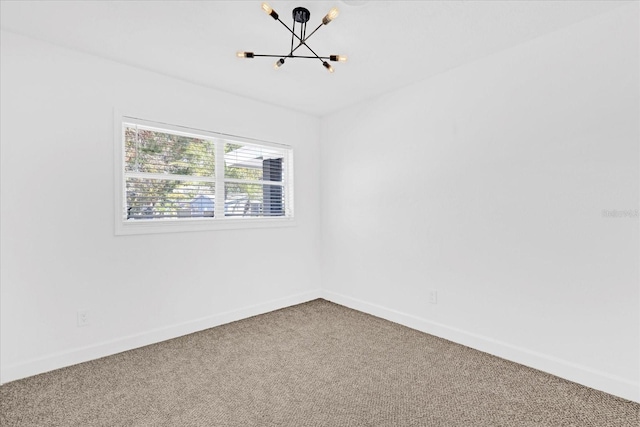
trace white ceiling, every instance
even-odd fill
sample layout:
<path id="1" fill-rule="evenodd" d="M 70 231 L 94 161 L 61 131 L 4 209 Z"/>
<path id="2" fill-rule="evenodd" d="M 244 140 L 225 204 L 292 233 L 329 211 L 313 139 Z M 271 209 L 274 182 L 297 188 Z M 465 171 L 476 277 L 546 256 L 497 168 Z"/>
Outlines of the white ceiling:
<path id="1" fill-rule="evenodd" d="M 281 19 L 290 26 L 292 9 L 299 5 L 311 11 L 310 29 L 318 25 L 325 14 L 334 6 L 340 9 L 339 18 L 318 30 L 308 43 L 319 55 L 344 54 L 350 59 L 346 64 L 334 63 L 335 73 L 329 74 L 316 59 L 290 59 L 278 72 L 273 69 L 274 58 L 238 59 L 235 52 L 242 50 L 271 54 L 288 53 L 292 37 L 285 28 L 261 11 L 261 1 L 1 1 L 1 28 L 195 83 L 321 116 L 345 107 L 567 26 L 625 4 L 617 1 L 292 1 L 272 1 L 268 3 L 280 14 Z"/>

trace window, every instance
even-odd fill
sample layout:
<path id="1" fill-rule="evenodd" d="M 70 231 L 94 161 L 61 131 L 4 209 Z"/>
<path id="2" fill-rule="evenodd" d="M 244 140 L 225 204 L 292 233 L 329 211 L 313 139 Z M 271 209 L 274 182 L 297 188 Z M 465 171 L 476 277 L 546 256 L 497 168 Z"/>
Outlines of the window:
<path id="1" fill-rule="evenodd" d="M 117 174 L 116 234 L 136 234 L 140 233 L 273 226 L 291 224 L 293 217 L 292 149 L 288 146 L 159 123 L 121 116 L 116 158 L 120 161 Z"/>

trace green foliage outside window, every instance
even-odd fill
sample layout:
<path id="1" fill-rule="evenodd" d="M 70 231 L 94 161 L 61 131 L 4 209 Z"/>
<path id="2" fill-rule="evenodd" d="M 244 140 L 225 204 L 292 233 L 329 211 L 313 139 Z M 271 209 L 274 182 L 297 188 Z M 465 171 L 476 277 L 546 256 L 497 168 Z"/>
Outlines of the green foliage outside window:
<path id="1" fill-rule="evenodd" d="M 155 177 L 146 177 L 126 178 L 127 218 L 164 218 L 186 216 L 191 216 L 191 203 L 194 199 L 206 197 L 213 202 L 215 195 L 215 183 L 183 179 L 187 176 L 215 178 L 215 145 L 212 141 L 133 127 L 125 127 L 125 173 L 162 174 L 162 179 Z M 238 200 L 253 201 L 261 204 L 263 193 L 262 185 L 247 183 L 225 183 L 225 199 L 228 205 Z M 254 181 L 263 180 L 262 168 L 229 166 L 225 160 L 225 178 L 231 178 Z M 224 148 L 225 155 L 242 148 L 242 144 L 225 143 Z M 202 216 L 213 216 L 213 204 L 210 205 L 210 215 Z M 175 179 L 170 179 L 171 175 L 177 175 Z"/>

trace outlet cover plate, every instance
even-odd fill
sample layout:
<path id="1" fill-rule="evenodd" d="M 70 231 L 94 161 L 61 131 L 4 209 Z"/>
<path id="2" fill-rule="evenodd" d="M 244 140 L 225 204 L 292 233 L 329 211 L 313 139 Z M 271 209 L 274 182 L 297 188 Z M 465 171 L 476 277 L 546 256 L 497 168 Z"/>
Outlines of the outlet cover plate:
<path id="1" fill-rule="evenodd" d="M 429 303 L 433 304 L 437 304 L 438 299 L 437 296 L 437 291 L 435 290 L 429 290 L 428 295 L 428 299 Z"/>
<path id="2" fill-rule="evenodd" d="M 78 310 L 77 313 L 77 326 L 80 327 L 84 327 L 89 325 L 89 314 L 88 310 Z"/>

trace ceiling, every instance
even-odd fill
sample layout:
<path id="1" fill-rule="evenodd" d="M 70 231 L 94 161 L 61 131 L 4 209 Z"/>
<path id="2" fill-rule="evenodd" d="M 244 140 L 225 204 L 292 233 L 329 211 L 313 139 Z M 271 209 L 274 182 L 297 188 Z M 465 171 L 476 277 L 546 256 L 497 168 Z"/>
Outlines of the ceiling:
<path id="1" fill-rule="evenodd" d="M 332 7 L 338 7 L 341 13 L 334 21 L 318 30 L 309 41 L 309 46 L 320 55 L 343 54 L 349 57 L 348 63 L 334 63 L 335 73 L 329 74 L 316 59 L 289 60 L 277 71 L 272 68 L 276 58 L 238 59 L 235 52 L 242 50 L 271 54 L 289 53 L 291 33 L 261 10 L 261 1 L 1 1 L 0 5 L 1 25 L 4 29 L 209 87 L 321 116 L 513 46 L 629 3 L 613 1 L 269 1 L 282 20 L 290 26 L 292 8 L 302 5 L 311 11 L 310 29 L 315 27 Z"/>

